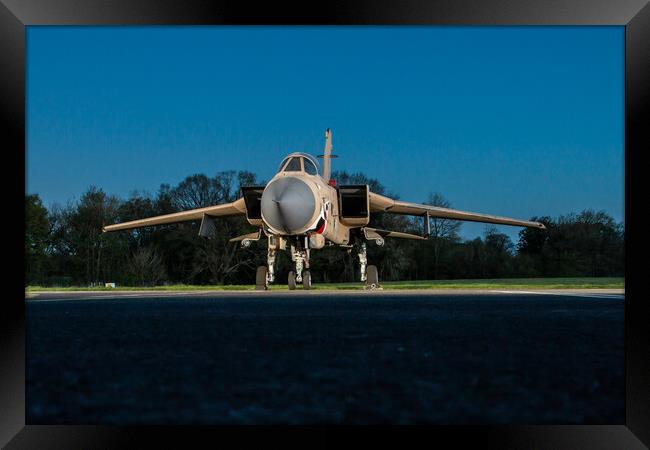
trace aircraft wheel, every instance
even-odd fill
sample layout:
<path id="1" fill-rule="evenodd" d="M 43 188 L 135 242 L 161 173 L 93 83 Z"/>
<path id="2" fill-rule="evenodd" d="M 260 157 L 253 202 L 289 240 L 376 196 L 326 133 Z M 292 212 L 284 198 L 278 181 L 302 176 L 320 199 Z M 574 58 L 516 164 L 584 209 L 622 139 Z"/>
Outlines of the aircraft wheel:
<path id="1" fill-rule="evenodd" d="M 311 277 L 310 270 L 309 272 L 308 270 L 303 272 L 303 288 L 307 290 L 309 290 L 312 288 Z"/>
<path id="2" fill-rule="evenodd" d="M 267 276 L 268 268 L 265 266 L 260 266 L 257 268 L 256 277 L 256 284 L 255 289 L 258 290 L 266 290 L 267 288 Z"/>
<path id="3" fill-rule="evenodd" d="M 373 265 L 369 265 L 366 269 L 366 280 L 365 284 L 367 289 L 374 289 L 379 287 L 379 284 L 377 267 Z"/>
<path id="4" fill-rule="evenodd" d="M 291 271 L 290 271 L 288 275 L 288 286 L 289 290 L 294 290 L 296 289 L 296 285 L 295 272 Z"/>

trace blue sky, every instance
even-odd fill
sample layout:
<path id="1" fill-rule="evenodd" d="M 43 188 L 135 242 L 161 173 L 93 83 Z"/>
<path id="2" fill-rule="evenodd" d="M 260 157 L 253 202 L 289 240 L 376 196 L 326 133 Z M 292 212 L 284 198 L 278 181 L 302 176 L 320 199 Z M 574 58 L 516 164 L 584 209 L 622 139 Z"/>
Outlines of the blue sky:
<path id="1" fill-rule="evenodd" d="M 268 180 L 285 154 L 294 151 L 321 154 L 326 127 L 333 129 L 334 169 L 359 170 L 378 179 L 404 200 L 421 202 L 429 192 L 439 191 L 458 209 L 522 218 L 538 215 L 556 216 L 589 208 L 604 210 L 620 221 L 624 213 L 624 27 L 41 27 L 29 26 L 27 32 L 27 193 L 38 193 L 47 206 L 78 198 L 91 184 L 124 198 L 134 189 L 155 193 L 161 183 L 176 184 L 189 174 L 246 169 Z M 485 225 L 464 223 L 461 235 L 469 239 L 481 234 Z M 516 241 L 519 228 L 499 226 Z"/>

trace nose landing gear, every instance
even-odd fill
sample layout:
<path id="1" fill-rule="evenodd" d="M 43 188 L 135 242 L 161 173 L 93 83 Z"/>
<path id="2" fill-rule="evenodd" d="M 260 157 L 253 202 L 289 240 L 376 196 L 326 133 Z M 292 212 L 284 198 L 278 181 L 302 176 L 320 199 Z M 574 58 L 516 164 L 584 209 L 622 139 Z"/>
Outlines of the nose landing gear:
<path id="1" fill-rule="evenodd" d="M 306 270 L 302 273 L 302 279 L 303 289 L 309 290 L 312 288 L 310 271 Z M 290 271 L 288 277 L 288 286 L 289 290 L 295 290 L 297 285 L 297 277 L 295 271 Z"/>
<path id="2" fill-rule="evenodd" d="M 312 287 L 311 279 L 311 275 L 309 270 L 305 270 L 303 274 L 303 288 L 307 290 L 310 290 Z"/>
<path id="3" fill-rule="evenodd" d="M 312 288 L 311 279 L 311 275 L 309 271 L 309 249 L 307 248 L 302 249 L 292 245 L 291 248 L 291 258 L 295 265 L 295 272 L 293 271 L 289 272 L 288 281 L 288 286 L 289 290 L 294 290 L 297 283 L 302 283 L 304 289 L 308 290 Z M 305 269 L 303 273 L 303 268 Z"/>

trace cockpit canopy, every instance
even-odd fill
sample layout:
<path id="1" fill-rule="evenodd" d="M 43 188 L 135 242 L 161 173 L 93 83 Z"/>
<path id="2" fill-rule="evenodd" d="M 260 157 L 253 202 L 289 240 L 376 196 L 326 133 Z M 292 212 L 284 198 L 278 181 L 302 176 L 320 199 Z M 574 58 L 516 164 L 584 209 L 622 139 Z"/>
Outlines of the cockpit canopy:
<path id="1" fill-rule="evenodd" d="M 278 172 L 304 172 L 310 175 L 318 175 L 319 171 L 318 161 L 312 156 L 305 153 L 297 152 L 289 155 L 283 160 L 279 167 Z"/>

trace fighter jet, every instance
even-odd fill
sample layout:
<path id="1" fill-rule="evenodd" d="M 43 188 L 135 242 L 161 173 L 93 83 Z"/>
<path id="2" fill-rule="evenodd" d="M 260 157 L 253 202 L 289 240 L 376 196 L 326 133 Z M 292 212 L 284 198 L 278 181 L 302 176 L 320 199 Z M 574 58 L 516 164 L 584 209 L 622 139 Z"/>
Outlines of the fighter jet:
<path id="1" fill-rule="evenodd" d="M 360 278 L 367 290 L 380 288 L 376 265 L 368 265 L 366 241 L 383 246 L 386 238 L 395 238 L 424 240 L 430 236 L 430 218 L 439 218 L 545 229 L 542 223 L 470 212 L 400 201 L 372 192 L 368 185 L 339 185 L 331 178 L 332 136 L 331 129 L 326 129 L 324 153 L 318 157 L 323 161 L 321 172 L 317 159 L 306 153 L 298 152 L 287 155 L 280 164 L 277 172 L 265 186 L 242 187 L 241 197 L 233 202 L 106 226 L 102 230 L 108 232 L 182 222 L 200 220 L 199 237 L 212 238 L 215 232 L 214 221 L 226 216 L 243 216 L 257 231 L 230 239 L 244 247 L 264 237 L 268 242 L 267 265 L 258 267 L 256 274 L 256 289 L 265 291 L 275 278 L 274 266 L 278 251 L 288 251 L 296 268 L 288 273 L 288 288 L 293 291 L 299 283 L 306 289 L 311 289 L 310 252 L 329 246 L 337 246 L 356 252 L 359 260 Z M 423 217 L 423 236 L 397 231 L 368 228 L 371 214 L 380 212 Z"/>

